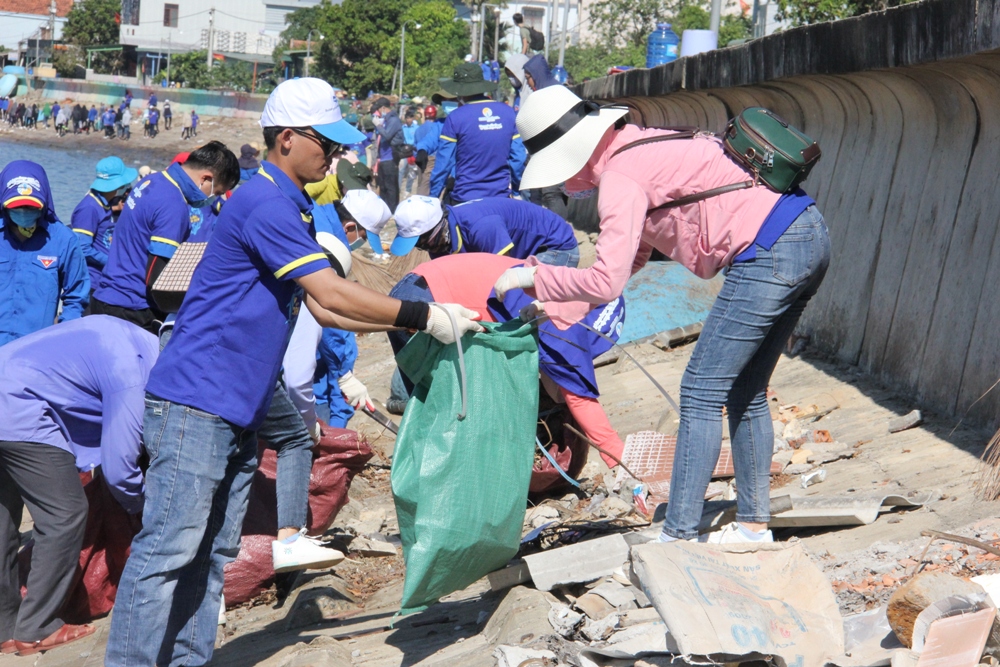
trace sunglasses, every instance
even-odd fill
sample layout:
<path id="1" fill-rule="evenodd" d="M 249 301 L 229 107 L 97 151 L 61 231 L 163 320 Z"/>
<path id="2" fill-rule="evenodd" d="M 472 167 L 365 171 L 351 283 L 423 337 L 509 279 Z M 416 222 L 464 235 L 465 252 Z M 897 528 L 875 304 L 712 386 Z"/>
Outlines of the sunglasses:
<path id="1" fill-rule="evenodd" d="M 325 158 L 329 159 L 335 156 L 341 148 L 341 144 L 332 141 L 320 135 L 310 133 L 298 128 L 289 128 L 295 133 L 314 141 L 320 146 L 323 151 Z"/>

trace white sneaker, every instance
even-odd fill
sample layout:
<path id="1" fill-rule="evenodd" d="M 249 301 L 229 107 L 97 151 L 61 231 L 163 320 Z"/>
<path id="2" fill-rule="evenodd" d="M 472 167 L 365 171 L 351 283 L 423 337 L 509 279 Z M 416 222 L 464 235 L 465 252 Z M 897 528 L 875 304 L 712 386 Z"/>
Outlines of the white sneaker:
<path id="1" fill-rule="evenodd" d="M 221 601 L 218 619 L 218 626 L 224 626 L 227 624 L 225 599 L 223 594 L 221 597 Z"/>
<path id="2" fill-rule="evenodd" d="M 335 566 L 344 560 L 344 554 L 337 550 L 327 546 L 320 540 L 307 536 L 304 529 L 287 542 L 275 540 L 272 544 L 273 567 L 276 573 L 308 569 L 327 569 Z"/>
<path id="3" fill-rule="evenodd" d="M 720 531 L 713 532 L 703 535 L 699 538 L 699 542 L 713 544 L 749 543 L 748 544 L 756 543 L 773 542 L 773 536 L 771 530 L 766 530 L 762 532 L 757 532 L 746 529 L 738 522 L 733 522 L 723 527 Z"/>

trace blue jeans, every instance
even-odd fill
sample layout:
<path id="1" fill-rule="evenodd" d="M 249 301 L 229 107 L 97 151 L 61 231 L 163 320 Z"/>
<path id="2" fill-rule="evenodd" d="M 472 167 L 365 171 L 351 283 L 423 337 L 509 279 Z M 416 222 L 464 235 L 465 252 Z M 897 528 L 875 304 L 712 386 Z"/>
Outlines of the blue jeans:
<path id="1" fill-rule="evenodd" d="M 237 556 L 250 487 L 257 465 L 257 433 L 236 426 L 215 415 L 146 394 L 143 441 L 151 461 L 145 477 L 145 503 L 142 529 L 135 539 L 118 589 L 104 663 L 110 667 L 190 666 L 207 664 L 213 653 L 224 578 L 223 567 Z"/>
<path id="2" fill-rule="evenodd" d="M 314 444 L 300 414 L 292 402 L 283 384 L 279 382 L 275 388 L 274 394 L 265 420 L 258 430 L 257 435 L 266 442 L 268 447 L 277 452 L 277 465 L 276 486 L 278 529 L 287 528 L 302 529 L 308 522 L 308 495 L 313 457 L 312 452 Z"/>
<path id="3" fill-rule="evenodd" d="M 723 286 L 712 308 L 682 380 L 680 396 L 680 424 L 663 533 L 681 539 L 695 538 L 702 512 L 704 496 L 721 449 L 723 407 L 727 408 L 737 487 L 737 520 L 748 523 L 769 521 L 770 469 L 774 437 L 766 391 L 772 372 L 807 303 L 821 284 L 830 260 L 830 243 L 824 220 L 814 205 L 801 214 L 769 251 L 758 245 L 755 260 L 733 264 L 728 270 Z"/>
<path id="4" fill-rule="evenodd" d="M 580 260 L 580 252 L 578 247 L 571 250 L 546 250 L 536 255 L 539 262 L 549 265 L 556 266 L 564 266 L 572 268 L 577 268 Z"/>
<path id="5" fill-rule="evenodd" d="M 280 379 L 275 388 L 270 407 L 264 422 L 257 432 L 258 437 L 263 439 L 269 447 L 277 451 L 277 475 L 276 484 L 278 528 L 294 528 L 298 530 L 306 525 L 308 514 L 308 495 L 311 473 L 313 440 L 299 413 L 292 402 Z M 161 353 L 172 336 L 173 322 L 169 320 L 161 330 L 159 337 Z"/>

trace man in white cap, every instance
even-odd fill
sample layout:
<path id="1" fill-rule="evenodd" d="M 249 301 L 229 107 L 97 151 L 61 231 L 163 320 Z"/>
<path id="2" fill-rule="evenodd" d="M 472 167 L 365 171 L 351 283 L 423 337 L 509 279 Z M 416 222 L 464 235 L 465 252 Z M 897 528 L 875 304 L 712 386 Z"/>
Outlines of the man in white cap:
<path id="1" fill-rule="evenodd" d="M 119 586 L 105 657 L 106 666 L 204 665 L 212 659 L 222 591 L 224 566 L 236 557 L 251 481 L 256 469 L 257 429 L 267 414 L 291 327 L 304 294 L 308 308 L 322 325 L 356 330 L 398 328 L 423 330 L 448 345 L 468 331 L 481 331 L 476 313 L 455 305 L 441 306 L 395 300 L 338 277 L 345 260 L 323 251 L 312 223 L 312 201 L 302 192 L 306 183 L 322 180 L 341 144 L 360 141 L 360 134 L 343 120 L 332 87 L 321 79 L 303 78 L 282 82 L 271 94 L 260 121 L 269 155 L 258 173 L 226 203 L 180 309 L 173 336 L 160 355 L 147 383 L 143 441 L 150 457 L 142 530 L 136 538 Z"/>

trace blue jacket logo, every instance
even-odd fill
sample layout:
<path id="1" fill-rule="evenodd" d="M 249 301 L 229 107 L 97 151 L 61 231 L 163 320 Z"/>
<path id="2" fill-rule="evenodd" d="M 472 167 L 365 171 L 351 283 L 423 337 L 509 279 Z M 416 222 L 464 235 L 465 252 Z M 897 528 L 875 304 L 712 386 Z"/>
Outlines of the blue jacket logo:
<path id="1" fill-rule="evenodd" d="M 503 129 L 503 124 L 498 117 L 494 116 L 493 111 L 488 107 L 483 107 L 482 114 L 479 118 L 480 123 L 478 127 L 481 130 L 486 130 Z"/>
<path id="2" fill-rule="evenodd" d="M 58 258 L 54 256 L 46 256 L 38 255 L 37 258 L 40 263 L 46 270 L 56 263 Z"/>

